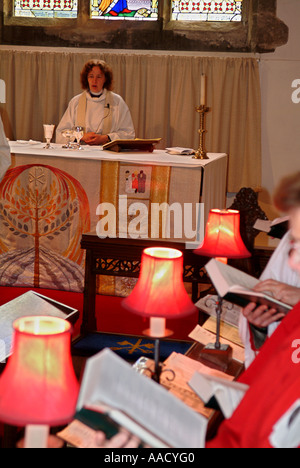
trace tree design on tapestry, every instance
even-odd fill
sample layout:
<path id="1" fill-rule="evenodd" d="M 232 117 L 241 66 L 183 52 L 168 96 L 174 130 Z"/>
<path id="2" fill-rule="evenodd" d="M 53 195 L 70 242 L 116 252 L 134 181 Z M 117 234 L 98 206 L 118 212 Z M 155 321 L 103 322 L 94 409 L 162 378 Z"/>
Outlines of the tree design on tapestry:
<path id="1" fill-rule="evenodd" d="M 39 287 L 40 281 L 41 252 L 43 252 L 49 261 L 51 254 L 56 264 L 57 269 L 57 257 L 60 256 L 80 265 L 83 260 L 83 253 L 80 247 L 80 239 L 83 232 L 87 232 L 90 227 L 88 201 L 85 193 L 79 183 L 68 174 L 55 168 L 41 165 L 37 166 L 27 165 L 18 167 L 9 171 L 0 187 L 0 222 L 11 239 L 15 239 L 16 243 L 20 245 L 20 239 L 25 252 L 28 247 L 33 248 L 34 278 L 34 286 Z M 6 249 L 5 241 L 1 239 L 0 248 L 3 253 Z M 55 252 L 54 256 L 51 251 Z"/>

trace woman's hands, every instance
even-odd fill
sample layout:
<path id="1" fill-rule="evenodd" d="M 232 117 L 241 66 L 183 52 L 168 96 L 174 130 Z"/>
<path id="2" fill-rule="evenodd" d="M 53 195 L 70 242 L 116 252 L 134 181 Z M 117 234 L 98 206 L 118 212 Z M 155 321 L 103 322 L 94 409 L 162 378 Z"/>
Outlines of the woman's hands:
<path id="1" fill-rule="evenodd" d="M 261 282 L 255 287 L 255 291 L 262 292 L 272 296 L 278 300 L 293 306 L 297 304 L 300 300 L 300 288 L 295 287 L 270 279 Z M 271 324 L 283 318 L 286 314 L 278 312 L 278 311 L 265 305 L 258 306 L 254 303 L 250 303 L 243 309 L 243 314 L 251 324 L 257 327 L 262 328 L 268 327 Z"/>
<path id="2" fill-rule="evenodd" d="M 257 303 L 249 303 L 243 310 L 243 314 L 250 323 L 256 327 L 261 328 L 266 328 L 271 324 L 283 318 L 284 314 L 276 311 L 276 309 L 270 309 L 267 305 L 262 305 L 257 307 Z"/>
<path id="3" fill-rule="evenodd" d="M 85 133 L 82 138 L 81 141 L 89 145 L 96 145 L 101 146 L 110 141 L 108 135 L 103 135 L 97 134 L 93 132 L 87 132 L 89 133 Z"/>
<path id="4" fill-rule="evenodd" d="M 276 299 L 289 305 L 294 306 L 300 301 L 300 288 L 294 287 L 295 286 L 290 286 L 286 284 L 272 279 L 268 279 L 259 283 L 254 289 L 259 292 L 264 292 L 269 295 L 271 295 Z"/>

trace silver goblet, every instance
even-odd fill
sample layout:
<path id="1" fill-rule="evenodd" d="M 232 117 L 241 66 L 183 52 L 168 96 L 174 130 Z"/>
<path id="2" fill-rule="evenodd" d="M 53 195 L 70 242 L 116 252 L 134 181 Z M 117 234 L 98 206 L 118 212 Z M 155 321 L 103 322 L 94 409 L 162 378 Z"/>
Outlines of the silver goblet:
<path id="1" fill-rule="evenodd" d="M 66 137 L 66 144 L 62 146 L 62 148 L 67 149 L 73 149 L 73 144 L 72 146 L 71 140 L 74 141 L 74 139 L 75 139 L 73 130 L 69 129 L 66 129 L 62 131 L 62 134 L 65 139 Z"/>
<path id="2" fill-rule="evenodd" d="M 77 126 L 73 127 L 73 133 L 76 139 L 77 143 L 77 149 L 79 150 L 83 150 L 83 148 L 80 144 L 80 142 L 84 134 L 84 128 L 80 126 Z"/>

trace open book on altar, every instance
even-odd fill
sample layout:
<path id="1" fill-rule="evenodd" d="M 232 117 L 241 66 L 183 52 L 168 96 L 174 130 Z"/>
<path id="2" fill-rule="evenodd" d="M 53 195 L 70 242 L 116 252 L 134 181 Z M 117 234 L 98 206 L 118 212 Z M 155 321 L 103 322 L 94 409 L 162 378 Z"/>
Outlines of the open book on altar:
<path id="1" fill-rule="evenodd" d="M 188 383 L 189 385 L 208 407 L 214 407 L 215 409 L 219 408 L 222 412 L 225 418 L 230 418 L 247 391 L 249 386 L 245 384 L 233 381 L 226 380 L 212 375 L 206 375 L 196 372 L 192 377 Z"/>
<path id="2" fill-rule="evenodd" d="M 191 148 L 177 147 L 172 147 L 170 148 L 166 148 L 166 152 L 170 154 L 177 155 L 182 155 L 186 156 L 195 154 L 195 150 Z"/>
<path id="3" fill-rule="evenodd" d="M 219 296 L 224 299 L 240 306 L 244 307 L 251 302 L 255 302 L 259 305 L 266 305 L 271 308 L 275 308 L 278 312 L 287 313 L 292 309 L 292 306 L 277 300 L 268 292 L 260 292 L 254 291 L 254 287 L 260 282 L 253 277 L 231 266 L 213 259 L 211 259 L 205 266 L 207 272 Z"/>
<path id="4" fill-rule="evenodd" d="M 155 146 L 153 146 L 161 141 L 161 138 L 151 139 L 141 139 L 135 138 L 137 139 L 119 139 L 111 141 L 103 145 L 103 150 L 108 150 L 116 152 L 130 151 L 128 152 L 137 151 L 142 151 L 153 152 Z"/>
<path id="5" fill-rule="evenodd" d="M 112 351 L 107 348 L 87 360 L 83 377 L 76 410 L 81 413 L 82 409 L 103 412 L 103 404 L 107 408 L 106 413 L 110 420 L 127 429 L 152 447 L 204 448 L 207 428 L 207 418 L 195 412 L 163 387 L 144 375 L 137 373 L 132 366 Z"/>

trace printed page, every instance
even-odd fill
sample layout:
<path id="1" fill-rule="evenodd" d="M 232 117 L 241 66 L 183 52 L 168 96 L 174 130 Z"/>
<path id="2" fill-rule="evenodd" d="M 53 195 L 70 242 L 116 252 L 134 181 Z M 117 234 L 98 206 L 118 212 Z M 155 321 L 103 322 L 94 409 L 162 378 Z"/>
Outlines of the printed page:
<path id="1" fill-rule="evenodd" d="M 233 304 L 227 301 L 223 300 L 222 303 L 222 313 L 221 320 L 226 323 L 238 328 L 241 310 L 239 306 Z M 218 299 L 218 295 L 207 295 L 199 300 L 195 305 L 203 311 L 212 316 L 216 318 L 216 312 Z"/>
<path id="2" fill-rule="evenodd" d="M 220 334 L 221 338 L 225 338 L 226 339 L 232 343 L 240 347 L 244 348 L 244 345 L 240 337 L 239 330 L 239 329 L 222 321 L 222 319 L 221 318 L 220 329 Z M 216 329 L 217 325 L 215 317 L 209 317 L 211 318 L 207 319 L 203 325 L 203 328 L 214 333 L 216 333 Z"/>
<path id="3" fill-rule="evenodd" d="M 237 285 L 241 288 L 249 289 L 252 290 L 259 281 L 259 280 L 235 268 L 214 259 L 211 259 L 205 267 L 213 283 L 218 291 L 222 297 L 226 294 L 231 287 Z"/>
<path id="4" fill-rule="evenodd" d="M 13 322 L 20 317 L 29 316 L 39 316 L 41 315 L 58 317 L 65 319 L 66 315 L 57 308 L 46 301 L 32 291 L 29 291 L 24 294 L 5 304 L 0 307 L 0 341 L 5 344 L 5 349 L 6 357 L 10 356 L 14 330 L 13 329 Z M 2 355 L 1 360 L 5 357 Z"/>
<path id="5" fill-rule="evenodd" d="M 216 340 L 216 335 L 210 331 L 199 325 L 196 326 L 188 336 L 195 341 L 200 343 L 204 345 L 204 346 L 210 343 L 214 343 Z M 244 348 L 237 345 L 225 338 L 221 337 L 221 344 L 227 344 L 231 346 L 233 350 L 233 358 L 242 363 L 245 361 L 244 352 Z"/>
<path id="6" fill-rule="evenodd" d="M 196 372 L 189 381 L 189 385 L 199 396 L 206 404 L 214 395 L 218 402 L 221 410 L 225 418 L 230 418 L 244 396 L 249 387 L 247 385 L 237 382 L 233 382 L 211 375 L 206 375 Z"/>
<path id="7" fill-rule="evenodd" d="M 164 371 L 161 376 L 161 384 L 165 386 L 170 392 L 194 410 L 209 419 L 213 415 L 213 410 L 205 407 L 203 402 L 190 387 L 188 383 L 196 371 L 204 373 L 208 375 L 215 375 L 221 378 L 231 380 L 233 379 L 233 377 L 222 372 L 208 367 L 201 363 L 179 353 L 173 352 L 164 363 Z M 168 369 L 174 372 L 174 379 L 170 380 L 171 375 Z"/>

